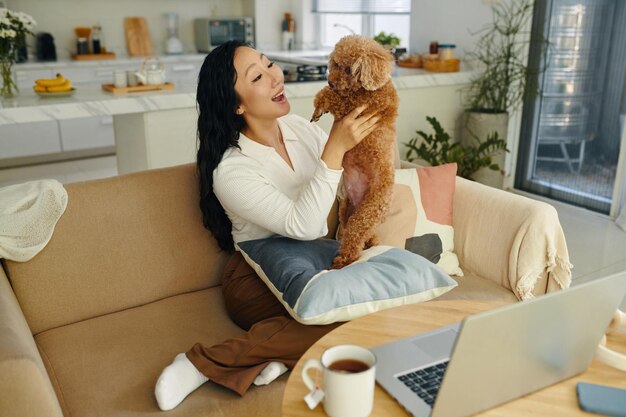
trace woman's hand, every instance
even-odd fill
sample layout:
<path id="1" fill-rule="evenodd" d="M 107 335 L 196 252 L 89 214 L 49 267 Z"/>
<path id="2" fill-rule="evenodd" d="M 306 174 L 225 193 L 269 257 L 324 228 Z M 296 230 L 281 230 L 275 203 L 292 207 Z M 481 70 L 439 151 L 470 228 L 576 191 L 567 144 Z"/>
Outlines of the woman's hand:
<path id="1" fill-rule="evenodd" d="M 362 114 L 367 106 L 359 106 L 353 110 L 341 119 L 335 119 L 327 142 L 321 157 L 328 167 L 332 169 L 341 169 L 343 158 L 346 152 L 347 152 L 358 144 L 376 128 L 380 117 L 374 114 Z"/>

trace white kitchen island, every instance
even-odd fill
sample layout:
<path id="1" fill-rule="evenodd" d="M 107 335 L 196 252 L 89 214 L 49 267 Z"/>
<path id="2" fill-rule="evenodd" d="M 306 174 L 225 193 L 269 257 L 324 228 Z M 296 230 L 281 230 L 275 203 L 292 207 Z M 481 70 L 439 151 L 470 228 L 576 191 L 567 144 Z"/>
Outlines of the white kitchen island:
<path id="1" fill-rule="evenodd" d="M 195 161 L 197 112 L 195 98 L 195 83 L 179 83 L 173 91 L 151 92 L 116 95 L 103 91 L 100 85 L 80 85 L 73 96 L 64 98 L 40 98 L 31 90 L 23 89 L 17 100 L 5 102 L 0 110 L 0 126 L 55 121 L 102 116 L 112 116 L 115 135 L 115 149 L 119 174 L 168 166 Z M 454 135 L 457 130 L 457 121 L 463 110 L 460 93 L 472 74 L 468 71 L 453 73 L 429 73 L 419 69 L 396 68 L 393 75 L 393 81 L 400 97 L 400 106 L 397 127 L 399 144 L 406 142 L 420 129 L 431 130 L 424 117 L 435 116 L 447 131 Z M 309 118 L 313 111 L 313 96 L 326 85 L 325 81 L 288 83 L 285 88 L 293 113 Z M 319 122 L 320 126 L 328 132 L 332 122 L 331 115 L 326 115 Z"/>

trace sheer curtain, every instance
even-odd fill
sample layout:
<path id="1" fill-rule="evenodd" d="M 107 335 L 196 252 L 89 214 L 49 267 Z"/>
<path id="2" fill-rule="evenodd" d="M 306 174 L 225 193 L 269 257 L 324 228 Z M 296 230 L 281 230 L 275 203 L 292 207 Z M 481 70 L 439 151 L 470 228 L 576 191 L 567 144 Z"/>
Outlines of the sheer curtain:
<path id="1" fill-rule="evenodd" d="M 401 14 L 410 13 L 411 9 L 411 0 L 344 0 L 340 1 L 336 0 L 313 0 L 312 5 L 312 12 L 317 13 L 347 13 L 370 14 Z"/>
<path id="2" fill-rule="evenodd" d="M 626 168 L 624 168 L 622 174 L 622 188 L 620 202 L 620 211 L 618 216 L 616 219 L 616 223 L 622 230 L 626 231 Z M 622 107 L 623 112 L 621 113 L 620 118 L 622 137 L 621 142 L 622 146 L 626 146 L 626 91 L 624 91 Z M 626 161 L 622 161 L 622 164 L 626 163 Z M 625 89 L 626 90 L 626 80 L 625 81 Z"/>

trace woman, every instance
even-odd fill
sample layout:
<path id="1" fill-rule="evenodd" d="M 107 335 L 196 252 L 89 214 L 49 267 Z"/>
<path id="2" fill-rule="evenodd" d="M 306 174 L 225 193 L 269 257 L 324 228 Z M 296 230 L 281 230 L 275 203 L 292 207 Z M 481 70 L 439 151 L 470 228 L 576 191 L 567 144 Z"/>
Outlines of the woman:
<path id="1" fill-rule="evenodd" d="M 232 41 L 219 46 L 207 56 L 200 72 L 197 92 L 199 149 L 197 163 L 200 179 L 200 203 L 205 227 L 210 230 L 223 250 L 232 252 L 235 248 L 234 243 L 278 234 L 296 239 L 309 240 L 324 236 L 327 232 L 326 220 L 334 201 L 341 175 L 343 155 L 376 128 L 377 116 L 362 114 L 364 108 L 355 109 L 341 120 L 335 120 L 329 135 L 299 116 L 289 115 L 290 105 L 285 95 L 283 71 L 264 55 L 243 43 Z M 283 307 L 245 262 L 239 252 L 235 252 L 224 270 L 223 286 L 226 308 L 233 321 L 248 332 L 242 337 L 208 348 L 197 343 L 189 352 L 179 354 L 160 376 L 154 392 L 161 410 L 173 409 L 190 393 L 209 379 L 243 395 L 252 383 L 259 385 L 267 384 L 293 366 L 308 347 L 335 326 L 304 326 L 291 319 Z"/>

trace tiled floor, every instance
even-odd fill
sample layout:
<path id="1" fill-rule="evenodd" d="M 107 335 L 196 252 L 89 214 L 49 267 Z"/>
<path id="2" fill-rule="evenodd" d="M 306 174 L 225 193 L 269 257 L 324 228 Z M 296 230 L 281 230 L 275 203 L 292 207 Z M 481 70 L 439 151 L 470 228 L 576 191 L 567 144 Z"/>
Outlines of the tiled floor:
<path id="1" fill-rule="evenodd" d="M 34 180 L 47 178 L 56 179 L 63 183 L 68 183 L 88 180 L 108 177 L 118 175 L 115 155 L 107 156 L 36 165 L 21 167 L 0 169 L 0 187 L 13 184 Z"/>
<path id="2" fill-rule="evenodd" d="M 573 285 L 576 285 L 617 272 L 626 270 L 626 232 L 621 229 L 608 217 L 583 209 L 556 202 L 551 202 L 557 210 L 566 238 L 571 262 L 574 266 L 572 271 Z M 621 310 L 626 311 L 626 296 L 621 305 Z"/>
<path id="3" fill-rule="evenodd" d="M 573 273 L 574 285 L 578 284 L 619 271 L 626 270 L 626 233 L 619 228 L 608 218 L 590 211 L 555 202 L 551 202 L 556 208 L 567 239 L 571 262 L 574 266 Z M 94 158 L 8 169 L 0 169 L 0 187 L 26 181 L 47 178 L 54 178 L 65 183 L 108 177 L 117 175 L 116 156 L 107 156 Z M 626 298 L 621 307 L 626 310 Z"/>

